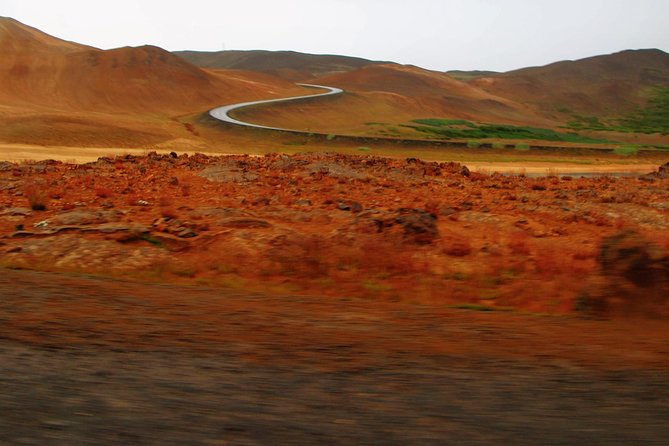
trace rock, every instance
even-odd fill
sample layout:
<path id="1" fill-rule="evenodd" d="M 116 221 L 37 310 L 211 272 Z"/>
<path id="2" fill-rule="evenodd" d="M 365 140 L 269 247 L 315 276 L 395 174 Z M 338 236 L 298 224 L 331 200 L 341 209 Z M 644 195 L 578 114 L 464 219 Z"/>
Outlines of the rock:
<path id="1" fill-rule="evenodd" d="M 16 166 L 14 163 L 12 163 L 5 161 L 1 161 L 0 164 L 0 171 L 8 171 L 12 170 L 17 167 Z"/>
<path id="2" fill-rule="evenodd" d="M 27 216 L 32 214 L 32 210 L 29 208 L 17 207 L 13 207 L 15 208 L 9 208 L 2 211 L 0 211 L 0 216 Z"/>
<path id="3" fill-rule="evenodd" d="M 177 236 L 161 233 L 154 233 L 144 239 L 155 246 L 166 249 L 172 252 L 180 252 L 188 250 L 191 246 L 190 241 L 186 238 L 181 238 Z"/>
<path id="4" fill-rule="evenodd" d="M 334 161 L 324 160 L 312 163 L 304 167 L 304 170 L 307 175 L 314 175 L 318 174 L 323 175 L 327 175 L 333 178 L 348 180 L 362 180 L 370 178 L 367 174 L 347 165 Z"/>
<path id="5" fill-rule="evenodd" d="M 189 228 L 183 228 L 181 231 L 176 234 L 178 237 L 183 238 L 192 238 L 197 236 L 197 233 L 193 230 Z"/>
<path id="6" fill-rule="evenodd" d="M 663 165 L 659 167 L 658 172 L 658 176 L 661 178 L 669 178 L 669 162 L 668 162 Z"/>
<path id="7" fill-rule="evenodd" d="M 254 199 L 251 203 L 252 205 L 257 206 L 269 206 L 271 203 L 271 198 L 267 197 L 260 197 L 256 199 Z"/>
<path id="8" fill-rule="evenodd" d="M 577 301 L 576 309 L 592 315 L 601 316 L 636 316 L 640 315 L 654 317 L 669 316 L 669 256 L 665 250 L 649 241 L 633 230 L 627 230 L 603 240 L 597 260 L 600 268 L 598 276 Z"/>
<path id="9" fill-rule="evenodd" d="M 272 225 L 268 222 L 264 220 L 251 218 L 227 218 L 218 221 L 218 225 L 223 227 L 232 228 L 242 229 L 261 228 L 270 228 Z"/>
<path id="10" fill-rule="evenodd" d="M 337 209 L 344 211 L 350 211 L 354 213 L 358 213 L 362 211 L 363 209 L 362 205 L 359 203 L 354 201 L 344 200 L 340 200 L 338 201 L 337 202 Z"/>
<path id="11" fill-rule="evenodd" d="M 97 232 L 105 234 L 109 234 L 122 232 L 126 233 L 139 235 L 149 233 L 150 229 L 146 226 L 139 224 L 113 223 L 106 223 L 90 227 L 82 228 L 83 232 Z"/>
<path id="12" fill-rule="evenodd" d="M 112 222 L 116 222 L 120 220 L 119 213 L 112 211 L 96 211 L 75 210 L 57 214 L 51 219 L 51 223 L 55 225 L 75 225 L 79 226 L 83 225 L 100 224 Z"/>
<path id="13" fill-rule="evenodd" d="M 469 201 L 463 201 L 458 206 L 460 210 L 464 211 L 468 211 L 472 210 L 473 206 L 473 203 Z"/>
<path id="14" fill-rule="evenodd" d="M 436 217 L 420 209 L 400 209 L 394 221 L 403 227 L 405 236 L 420 244 L 428 244 L 433 242 L 439 235 L 436 223 Z"/>
<path id="15" fill-rule="evenodd" d="M 237 217 L 243 215 L 243 211 L 236 208 L 199 208 L 190 212 L 190 218 L 198 220 L 198 219 L 214 217 Z"/>
<path id="16" fill-rule="evenodd" d="M 210 181 L 217 182 L 247 182 L 256 180 L 259 176 L 255 173 L 247 171 L 243 167 L 227 164 L 223 165 L 214 165 L 206 168 L 198 175 Z"/>
<path id="17" fill-rule="evenodd" d="M 600 253 L 598 260 L 604 274 L 612 276 L 621 276 L 638 286 L 648 288 L 658 283 L 666 281 L 669 277 L 669 259 L 664 251 L 658 246 L 651 243 L 635 231 L 627 230 L 606 239 L 602 242 Z"/>
<path id="18" fill-rule="evenodd" d="M 643 180 L 662 179 L 669 179 L 669 161 L 659 167 L 657 171 L 642 176 L 639 178 Z"/>

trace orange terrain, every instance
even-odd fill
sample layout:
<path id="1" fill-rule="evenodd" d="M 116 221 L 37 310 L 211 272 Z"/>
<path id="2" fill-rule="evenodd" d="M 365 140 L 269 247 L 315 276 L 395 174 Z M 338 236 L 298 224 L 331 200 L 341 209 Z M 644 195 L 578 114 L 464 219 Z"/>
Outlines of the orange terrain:
<path id="1" fill-rule="evenodd" d="M 475 173 L 458 164 L 339 155 L 206 156 L 155 154 L 106 158 L 87 164 L 67 164 L 51 161 L 0 165 L 0 296 L 0 369 L 11 385 L 0 394 L 0 439 L 11 444 L 31 439 L 44 444 L 58 439 L 116 445 L 130 438 L 140 444 L 193 443 L 310 443 L 315 437 L 336 445 L 350 437 L 363 444 L 405 444 L 457 437 L 472 444 L 519 443 L 518 431 L 532 444 L 551 437 L 592 444 L 624 444 L 638 438 L 658 446 L 666 436 L 667 316 L 669 312 L 668 164 L 642 178 L 508 177 Z"/>
<path id="2" fill-rule="evenodd" d="M 0 444 L 399 444 L 514 444 L 665 445 L 668 432 L 669 364 L 669 164 L 661 146 L 627 155 L 582 149 L 461 148 L 393 143 L 338 137 L 335 133 L 369 135 L 376 124 L 395 127 L 417 118 L 451 118 L 558 129 L 575 113 L 626 113 L 646 103 L 650 89 L 665 85 L 667 55 L 660 51 L 631 52 L 503 74 L 462 74 L 466 81 L 420 68 L 341 57 L 289 53 L 173 54 L 153 46 L 102 50 L 58 39 L 10 19 L 0 18 L 0 150 L 0 256 Z M 204 115 L 208 109 L 224 104 L 305 94 L 295 79 L 346 88 L 341 97 L 239 111 L 237 118 L 331 135 L 295 135 L 223 126 Z M 666 134 L 623 136 L 636 144 L 667 144 Z M 618 163 L 635 164 L 621 177 Z M 416 152 L 436 162 L 406 156 Z"/>
<path id="3" fill-rule="evenodd" d="M 607 301 L 607 289 L 618 287 L 607 274 L 617 268 L 636 268 L 615 254 L 630 242 L 648 259 L 648 270 L 664 269 L 667 245 L 667 171 L 641 178 L 596 178 L 500 176 L 475 173 L 456 163 L 427 163 L 414 159 L 399 160 L 343 155 L 287 155 L 211 157 L 173 154 L 103 158 L 93 163 L 74 165 L 53 162 L 1 165 L 0 230 L 4 235 L 0 260 L 7 266 L 62 271 L 94 272 L 148 279 L 297 292 L 368 297 L 442 305 L 471 305 L 475 308 L 504 309 L 557 314 L 568 313 L 577 308 L 601 305 L 602 312 L 624 312 L 630 302 Z M 667 285 L 660 271 L 651 284 L 630 283 L 628 299 L 645 298 L 634 312 L 663 314 L 667 309 L 661 298 Z M 612 243 L 612 265 L 604 265 L 603 248 Z"/>

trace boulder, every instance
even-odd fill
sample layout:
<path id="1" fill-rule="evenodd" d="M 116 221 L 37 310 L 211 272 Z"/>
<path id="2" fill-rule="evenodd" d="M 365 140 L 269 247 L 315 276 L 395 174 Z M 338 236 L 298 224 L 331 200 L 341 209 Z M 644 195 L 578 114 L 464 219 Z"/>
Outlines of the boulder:
<path id="1" fill-rule="evenodd" d="M 645 175 L 640 178 L 642 179 L 650 179 L 648 180 L 657 179 L 669 179 L 669 162 L 667 162 L 659 167 L 657 171 Z"/>
<path id="2" fill-rule="evenodd" d="M 118 213 L 114 211 L 94 211 L 74 210 L 61 213 L 53 217 L 50 222 L 54 225 L 62 225 L 67 226 L 74 225 L 78 226 L 96 224 L 100 224 L 112 222 L 118 222 L 120 218 Z"/>
<path id="3" fill-rule="evenodd" d="M 438 229 L 436 223 L 437 220 L 435 216 L 421 209 L 399 209 L 393 223 L 401 225 L 404 231 L 405 236 L 417 243 L 422 244 L 428 244 L 433 242 L 439 235 Z"/>
<path id="4" fill-rule="evenodd" d="M 664 317 L 669 316 L 669 256 L 665 250 L 651 242 L 635 231 L 627 230 L 603 239 L 597 260 L 599 265 L 599 273 L 577 302 L 577 309 L 592 315 L 607 317 L 626 316 Z"/>

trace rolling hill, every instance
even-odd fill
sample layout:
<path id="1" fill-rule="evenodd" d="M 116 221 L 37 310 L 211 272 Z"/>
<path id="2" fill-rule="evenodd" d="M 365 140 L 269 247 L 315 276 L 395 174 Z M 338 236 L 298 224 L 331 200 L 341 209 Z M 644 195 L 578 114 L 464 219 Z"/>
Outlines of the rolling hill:
<path id="1" fill-rule="evenodd" d="M 601 116 L 618 116 L 630 112 L 646 103 L 654 87 L 669 87 L 669 54 L 656 49 L 622 51 L 618 53 L 593 57 L 574 61 L 563 61 L 540 67 L 527 68 L 487 77 L 480 77 L 471 81 L 470 85 L 480 88 L 490 93 L 530 105 L 543 114 L 555 116 L 556 112 L 573 113 Z"/>
<path id="2" fill-rule="evenodd" d="M 273 126 L 323 132 L 394 136 L 420 136 L 405 125 L 423 117 L 456 120 L 476 122 L 557 129 L 577 118 L 578 131 L 600 131 L 598 117 L 606 118 L 605 130 L 619 132 L 613 119 L 627 119 L 648 134 L 664 127 L 664 109 L 669 107 L 669 94 L 657 100 L 658 87 L 669 88 L 669 54 L 659 50 L 634 50 L 503 73 L 454 71 L 449 74 L 415 67 L 343 56 L 316 55 L 285 51 L 169 52 L 154 46 L 128 47 L 104 50 L 59 39 L 10 18 L 0 19 L 0 141 L 37 143 L 117 146 L 153 144 L 171 139 L 204 139 L 180 118 L 186 116 L 191 118 L 220 104 L 305 94 L 293 81 L 306 81 L 343 88 L 347 93 L 339 97 L 315 102 L 299 102 L 239 111 L 240 118 Z"/>
<path id="3" fill-rule="evenodd" d="M 101 50 L 60 40 L 11 19 L 0 19 L 0 50 L 3 60 L 0 70 L 0 99 L 3 105 L 33 105 L 58 109 L 136 112 L 152 111 L 182 113 L 199 111 L 225 102 L 266 97 L 276 93 L 289 93 L 295 88 L 286 81 L 250 75 L 251 81 L 239 78 L 239 73 L 230 77 L 221 71 L 211 72 L 195 66 L 165 50 L 152 46 Z"/>
<path id="4" fill-rule="evenodd" d="M 207 68 L 227 68 L 261 72 L 292 81 L 304 81 L 333 74 L 350 71 L 369 65 L 383 63 L 355 57 L 332 55 L 320 55 L 308 54 L 291 51 L 273 51 L 255 50 L 253 51 L 226 51 L 214 52 L 178 51 L 174 53 L 195 65 Z"/>
<path id="5" fill-rule="evenodd" d="M 9 18 L 0 18 L 0 140 L 10 142 L 89 145 L 94 144 L 121 146 L 155 143 L 178 137 L 193 137 L 182 125 L 171 120 L 176 115 L 199 113 L 218 105 L 232 102 L 298 94 L 303 91 L 290 82 L 257 73 L 234 70 L 208 70 L 197 67 L 165 50 L 153 46 L 131 47 L 103 50 L 59 39 Z"/>
<path id="6" fill-rule="evenodd" d="M 531 110 L 509 99 L 496 96 L 443 73 L 426 70 L 418 67 L 393 64 L 376 64 L 363 67 L 356 70 L 315 79 L 314 83 L 342 88 L 348 92 L 344 96 L 329 101 L 327 107 L 317 103 L 284 104 L 279 107 L 260 108 L 242 112 L 248 119 L 274 126 L 304 129 L 322 129 L 329 132 L 345 132 L 364 133 L 370 130 L 370 123 L 386 123 L 394 126 L 417 118 L 444 117 L 481 121 L 513 123 L 532 123 L 538 125 L 551 125 L 555 123 L 532 115 Z"/>

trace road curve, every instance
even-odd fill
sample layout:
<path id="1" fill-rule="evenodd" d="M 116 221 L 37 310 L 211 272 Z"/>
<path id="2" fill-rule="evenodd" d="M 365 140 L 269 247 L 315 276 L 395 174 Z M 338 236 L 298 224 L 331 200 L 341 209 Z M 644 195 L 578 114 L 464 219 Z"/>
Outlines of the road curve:
<path id="1" fill-rule="evenodd" d="M 335 95 L 343 93 L 343 90 L 339 88 L 324 86 L 300 83 L 299 86 L 310 88 L 316 88 L 328 90 L 327 92 L 310 95 L 275 99 L 267 100 L 253 101 L 235 104 L 227 105 L 215 108 L 209 111 L 209 115 L 216 119 L 232 124 L 262 129 L 286 131 L 294 132 L 307 133 L 300 130 L 296 130 L 273 127 L 250 123 L 231 118 L 230 114 L 232 111 L 241 109 L 246 107 L 276 103 L 286 102 Z"/>

